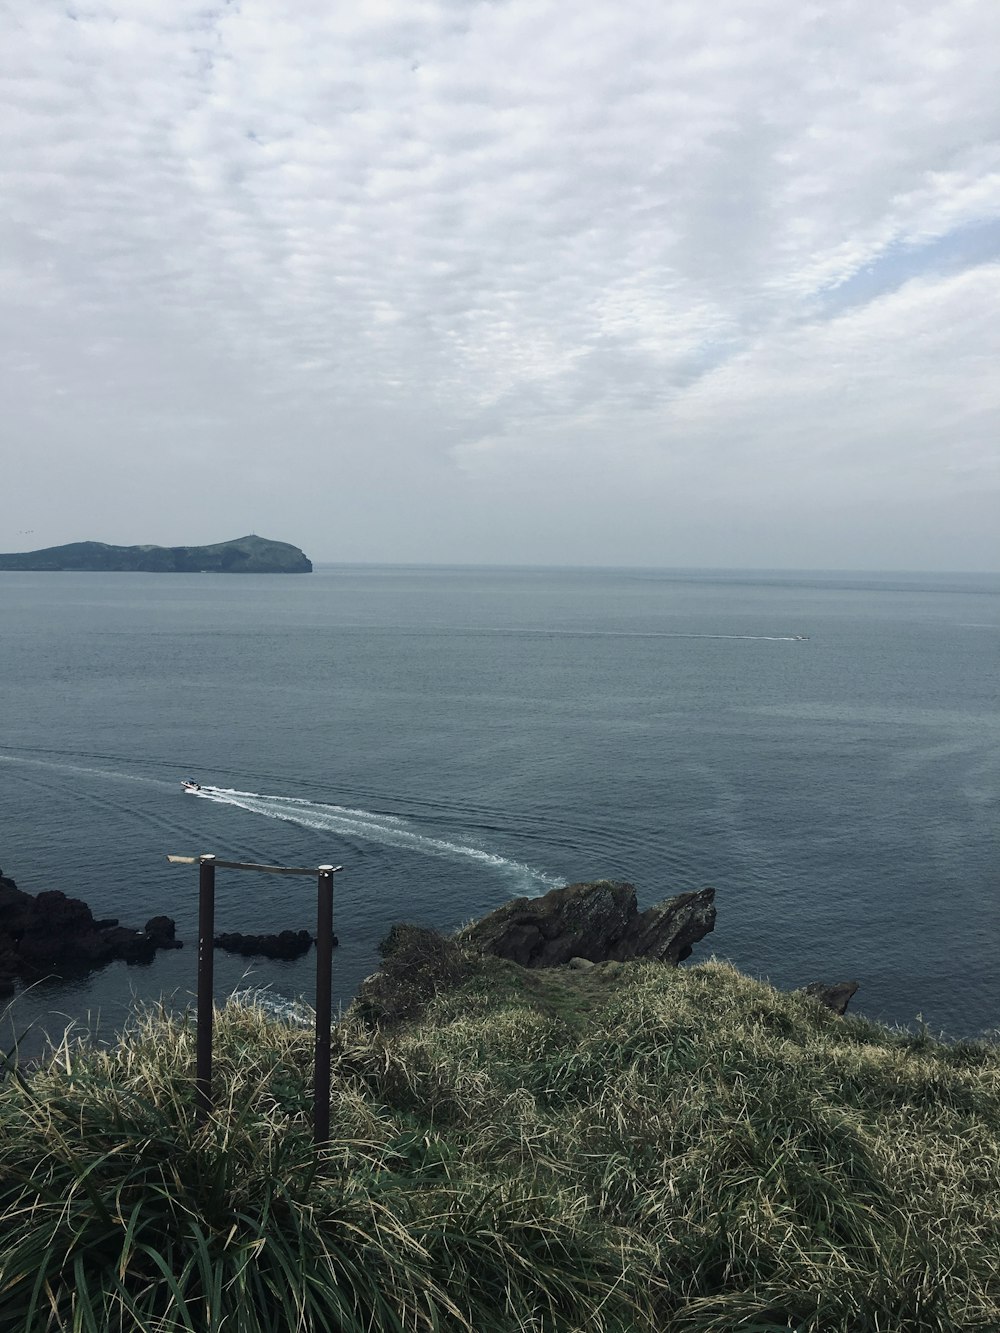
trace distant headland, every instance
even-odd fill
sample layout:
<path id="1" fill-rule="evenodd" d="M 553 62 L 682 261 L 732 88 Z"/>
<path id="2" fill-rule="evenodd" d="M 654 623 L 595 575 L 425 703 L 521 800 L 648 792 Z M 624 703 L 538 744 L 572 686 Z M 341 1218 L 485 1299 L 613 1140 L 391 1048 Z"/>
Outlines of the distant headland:
<path id="1" fill-rule="evenodd" d="M 91 541 L 79 542 L 23 553 L 0 554 L 0 571 L 86 571 L 91 572 L 212 573 L 312 573 L 312 563 L 300 549 L 288 543 L 271 540 L 252 534 L 243 537 L 210 545 L 165 547 L 152 545 L 120 546 Z"/>

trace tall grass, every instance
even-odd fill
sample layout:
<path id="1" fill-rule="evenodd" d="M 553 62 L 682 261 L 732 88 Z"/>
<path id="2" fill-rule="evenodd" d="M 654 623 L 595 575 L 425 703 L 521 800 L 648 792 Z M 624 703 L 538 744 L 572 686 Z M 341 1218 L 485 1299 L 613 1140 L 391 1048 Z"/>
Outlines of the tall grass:
<path id="1" fill-rule="evenodd" d="M 410 1023 L 386 1032 L 351 1017 L 335 1030 L 330 1149 L 316 1160 L 309 1129 L 312 1045 L 309 1034 L 250 1006 L 229 1006 L 216 1018 L 216 1114 L 200 1129 L 193 1119 L 193 1034 L 189 1021 L 150 1011 L 109 1051 L 63 1044 L 40 1069 L 0 1087 L 0 1330 L 44 1330 L 278 1331 L 443 1330 L 628 1333 L 950 1333 L 1000 1330 L 1000 1053 L 987 1042 L 950 1046 L 833 1015 L 805 997 L 782 995 L 718 963 L 677 971 L 650 965 L 532 973 L 495 961 L 471 964 Z"/>
<path id="2" fill-rule="evenodd" d="M 316 1161 L 309 1124 L 312 1046 L 308 1035 L 252 1009 L 229 1007 L 218 1017 L 215 1079 L 219 1110 L 201 1130 L 194 1125 L 191 1075 L 194 1047 L 191 1025 L 160 1012 L 147 1014 L 110 1052 L 75 1047 L 66 1039 L 43 1070 L 0 1091 L 0 1328 L 7 1330 L 240 1330 L 392 1330 L 579 1327 L 590 1308 L 611 1297 L 621 1272 L 585 1218 L 535 1195 L 519 1178 L 493 1179 L 465 1164 L 415 1118 L 371 1099 L 353 1070 L 382 1070 L 390 1063 L 380 1040 L 353 1026 L 340 1033 L 338 1086 L 332 1110 L 333 1145 Z M 609 1316 L 596 1327 L 627 1328 Z"/>

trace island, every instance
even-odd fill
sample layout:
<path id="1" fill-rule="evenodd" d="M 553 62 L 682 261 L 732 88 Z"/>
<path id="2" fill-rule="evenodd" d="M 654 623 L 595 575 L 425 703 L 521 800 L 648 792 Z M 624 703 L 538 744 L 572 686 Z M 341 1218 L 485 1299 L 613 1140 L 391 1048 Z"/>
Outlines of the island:
<path id="1" fill-rule="evenodd" d="M 312 573 L 313 565 L 300 548 L 251 534 L 240 538 L 210 545 L 165 547 L 152 545 L 120 546 L 93 541 L 77 542 L 30 552 L 0 554 L 0 571 L 76 571 L 99 572 L 196 573 Z"/>

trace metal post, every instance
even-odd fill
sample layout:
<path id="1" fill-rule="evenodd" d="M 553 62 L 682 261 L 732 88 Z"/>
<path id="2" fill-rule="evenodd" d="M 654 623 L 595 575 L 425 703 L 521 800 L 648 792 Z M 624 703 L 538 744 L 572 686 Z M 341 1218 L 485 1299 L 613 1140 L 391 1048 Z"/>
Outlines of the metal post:
<path id="1" fill-rule="evenodd" d="M 282 875 L 309 876 L 318 872 L 316 1021 L 314 1092 L 314 1138 L 317 1146 L 329 1142 L 332 1003 L 333 877 L 343 866 L 321 865 L 315 869 L 220 860 L 210 853 L 196 857 L 170 854 L 167 859 L 171 864 L 200 865 L 197 1019 L 196 1034 L 197 1061 L 196 1080 L 196 1111 L 198 1123 L 203 1123 L 212 1108 L 212 1035 L 214 1008 L 213 994 L 215 873 L 217 867 Z"/>
<path id="2" fill-rule="evenodd" d="M 199 917 L 196 1046 L 196 1110 L 198 1123 L 203 1123 L 212 1108 L 212 1046 L 214 1002 L 214 917 L 215 895 L 215 855 L 207 854 L 199 857 Z"/>
<path id="3" fill-rule="evenodd" d="M 334 868 L 331 864 L 318 867 L 317 931 L 316 1019 L 314 1081 L 314 1143 L 318 1147 L 329 1142 L 332 999 L 333 897 Z"/>

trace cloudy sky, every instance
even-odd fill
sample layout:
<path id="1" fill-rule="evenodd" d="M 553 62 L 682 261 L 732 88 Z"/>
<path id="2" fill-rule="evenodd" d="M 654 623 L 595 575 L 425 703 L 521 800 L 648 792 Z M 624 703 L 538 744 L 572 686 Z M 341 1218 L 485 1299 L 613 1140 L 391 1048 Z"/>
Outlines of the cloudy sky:
<path id="1" fill-rule="evenodd" d="M 0 354 L 1 550 L 22 550 L 79 539 L 176 544 L 219 540 L 252 531 L 298 543 L 316 560 L 1000 570 L 1000 9 L 995 0 L 801 0 L 293 0 L 4 0 L 0 49 Z"/>

